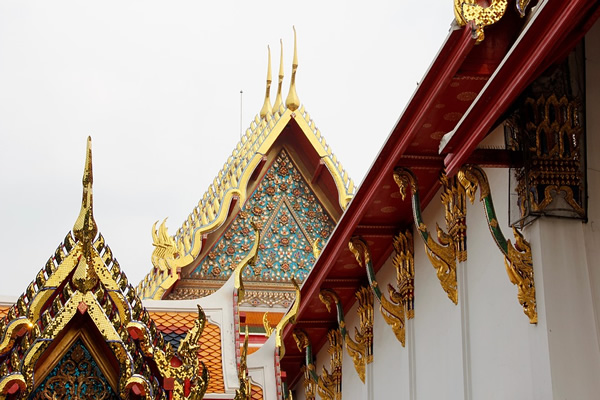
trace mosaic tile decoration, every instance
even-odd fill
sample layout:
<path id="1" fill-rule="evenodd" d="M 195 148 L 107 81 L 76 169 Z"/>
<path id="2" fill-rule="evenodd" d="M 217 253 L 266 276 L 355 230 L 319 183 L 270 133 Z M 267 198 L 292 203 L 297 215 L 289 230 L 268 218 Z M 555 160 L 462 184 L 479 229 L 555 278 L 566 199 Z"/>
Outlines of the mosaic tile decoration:
<path id="1" fill-rule="evenodd" d="M 256 221 L 263 235 L 260 244 L 259 259 L 255 267 L 246 269 L 244 276 L 245 281 L 270 282 L 290 282 L 292 276 L 301 283 L 305 278 L 314 264 L 313 245 L 318 238 L 322 245 L 329 237 L 335 226 L 333 219 L 328 214 L 298 170 L 285 150 L 281 150 L 256 189 L 232 223 L 191 275 L 191 279 L 226 280 L 250 249 L 254 239 L 254 234 L 250 224 L 251 220 Z"/>

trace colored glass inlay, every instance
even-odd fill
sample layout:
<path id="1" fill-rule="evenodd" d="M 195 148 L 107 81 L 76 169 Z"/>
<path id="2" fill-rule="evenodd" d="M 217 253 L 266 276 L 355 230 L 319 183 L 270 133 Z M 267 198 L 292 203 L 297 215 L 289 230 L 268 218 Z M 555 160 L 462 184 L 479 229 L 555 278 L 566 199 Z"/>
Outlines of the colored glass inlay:
<path id="1" fill-rule="evenodd" d="M 317 239 L 322 244 L 328 239 L 335 225 L 286 152 L 282 150 L 275 159 L 255 191 L 245 204 L 233 222 L 194 271 L 192 277 L 196 278 L 226 280 L 253 245 L 254 233 L 249 221 L 255 221 L 262 233 L 258 262 L 255 267 L 245 269 L 244 278 L 250 281 L 290 281 L 291 276 L 302 282 L 315 262 L 313 252 L 313 245 Z"/>

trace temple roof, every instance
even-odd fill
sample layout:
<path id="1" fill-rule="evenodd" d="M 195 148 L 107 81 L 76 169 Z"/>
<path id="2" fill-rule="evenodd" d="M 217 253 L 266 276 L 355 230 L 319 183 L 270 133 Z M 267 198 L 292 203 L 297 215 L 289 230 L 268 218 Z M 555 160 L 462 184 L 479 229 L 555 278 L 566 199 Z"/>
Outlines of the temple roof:
<path id="1" fill-rule="evenodd" d="M 221 235 L 223 226 L 230 224 L 232 216 L 236 215 L 248 202 L 252 196 L 258 180 L 265 175 L 264 165 L 273 158 L 273 152 L 284 149 L 293 161 L 302 163 L 302 174 L 309 187 L 319 184 L 324 193 L 318 201 L 325 202 L 324 206 L 336 221 L 347 206 L 354 192 L 354 184 L 329 146 L 304 107 L 300 105 L 295 86 L 295 75 L 298 64 L 295 50 L 290 92 L 284 105 L 281 100 L 281 85 L 283 77 L 282 62 L 280 67 L 278 91 L 274 111 L 271 106 L 269 96 L 271 82 L 270 63 L 267 78 L 267 90 L 261 114 L 256 116 L 200 201 L 174 235 L 170 236 L 164 223 L 157 230 L 155 225 L 152 230 L 155 249 L 152 255 L 153 268 L 137 287 L 138 294 L 143 298 L 161 299 L 173 289 L 173 285 L 182 277 L 182 270 L 192 274 L 191 264 L 197 265 L 200 259 L 206 256 L 206 243 L 215 244 L 214 235 Z M 315 237 L 308 240 L 310 246 L 322 247 L 323 243 L 315 244 Z"/>
<path id="2" fill-rule="evenodd" d="M 120 267 L 97 227 L 93 214 L 91 138 L 88 138 L 83 184 L 83 196 L 81 210 L 74 226 L 27 289 L 10 308 L 1 308 L 0 329 L 2 340 L 0 344 L 0 398 L 49 398 L 56 395 L 61 398 L 76 397 L 81 390 L 91 396 L 95 393 L 105 393 L 110 398 L 165 398 L 186 386 L 191 392 L 202 395 L 207 389 L 208 371 L 200 362 L 197 351 L 206 319 L 200 307 L 191 327 L 180 341 L 177 352 L 164 338 Z M 85 375 L 95 383 L 87 388 L 59 383 L 73 375 Z M 175 393 L 173 399 L 183 399 Z M 208 333 L 216 330 L 209 326 Z M 215 382 L 218 387 L 218 373 Z"/>

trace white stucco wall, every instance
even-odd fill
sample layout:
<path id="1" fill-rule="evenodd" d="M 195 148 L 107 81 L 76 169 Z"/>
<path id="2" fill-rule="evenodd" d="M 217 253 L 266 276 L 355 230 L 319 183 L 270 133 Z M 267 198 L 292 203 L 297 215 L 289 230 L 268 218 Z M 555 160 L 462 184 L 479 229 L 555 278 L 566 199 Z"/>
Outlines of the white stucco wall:
<path id="1" fill-rule="evenodd" d="M 467 206 L 467 262 L 458 265 L 459 305 L 454 305 L 442 289 L 419 236 L 415 233 L 415 319 L 407 323 L 407 343 L 404 349 L 381 316 L 379 305 L 375 303 L 373 385 L 372 399 L 540 399 L 597 399 L 600 395 L 600 252 L 600 158 L 596 154 L 600 147 L 600 25 L 596 24 L 586 37 L 586 120 L 588 159 L 588 222 L 553 218 L 539 218 L 523 230 L 524 236 L 531 243 L 537 296 L 538 324 L 530 324 L 517 299 L 517 287 L 510 282 L 505 269 L 504 258 L 491 236 L 477 192 L 477 203 Z M 514 243 L 512 231 L 508 225 L 508 171 L 504 169 L 486 169 L 500 226 L 506 237 Z M 359 379 L 349 356 L 344 349 L 343 399 L 366 399 L 368 391 Z M 435 222 L 445 228 L 444 213 L 438 194 L 422 214 L 431 234 L 435 234 Z M 382 289 L 396 280 L 394 267 L 389 259 L 376 276 Z M 484 145 L 498 146 L 504 144 L 501 126 L 487 138 Z M 355 304 L 345 316 L 350 333 L 358 321 Z M 326 346 L 318 353 L 316 365 L 319 373 L 323 364 L 330 366 Z M 305 398 L 298 387 L 297 398 Z"/>

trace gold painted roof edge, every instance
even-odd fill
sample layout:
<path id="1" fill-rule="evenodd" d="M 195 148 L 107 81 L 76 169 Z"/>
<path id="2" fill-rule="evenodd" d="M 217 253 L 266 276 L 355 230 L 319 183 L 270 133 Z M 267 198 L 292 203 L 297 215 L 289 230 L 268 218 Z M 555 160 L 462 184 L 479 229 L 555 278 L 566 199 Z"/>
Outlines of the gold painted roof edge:
<path id="1" fill-rule="evenodd" d="M 303 106 L 294 112 L 282 104 L 279 109 L 261 119 L 258 114 L 254 119 L 198 204 L 189 215 L 175 235 L 169 236 L 163 223 L 158 231 L 152 230 L 155 249 L 152 256 L 153 268 L 137 286 L 138 295 L 143 298 L 161 299 L 164 294 L 179 278 L 178 270 L 193 261 L 200 253 L 203 234 L 211 232 L 221 226 L 226 220 L 231 202 L 236 196 L 242 205 L 247 199 L 247 184 L 256 167 L 293 117 L 327 168 L 335 182 L 338 192 L 338 201 L 341 208 L 345 209 L 353 196 L 355 189 L 354 183 Z"/>

